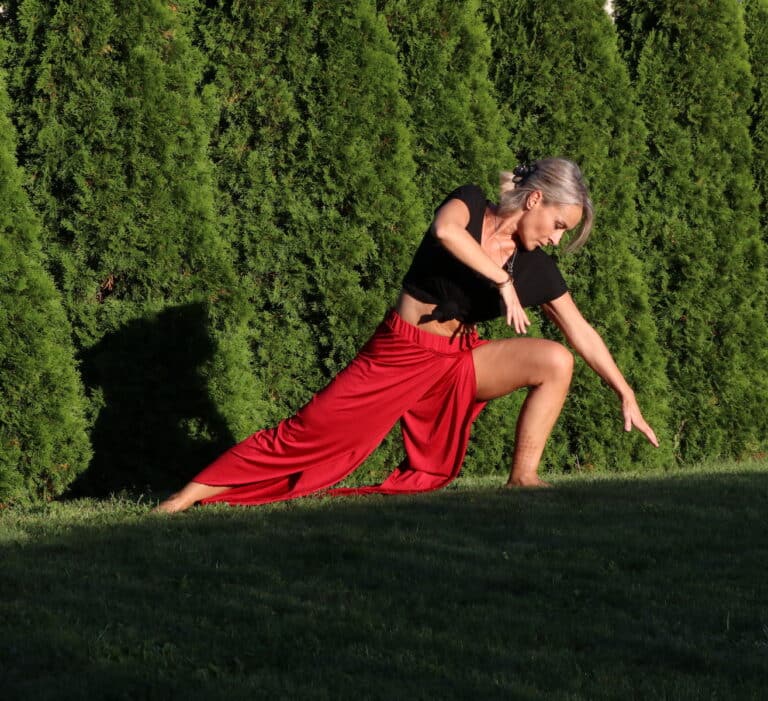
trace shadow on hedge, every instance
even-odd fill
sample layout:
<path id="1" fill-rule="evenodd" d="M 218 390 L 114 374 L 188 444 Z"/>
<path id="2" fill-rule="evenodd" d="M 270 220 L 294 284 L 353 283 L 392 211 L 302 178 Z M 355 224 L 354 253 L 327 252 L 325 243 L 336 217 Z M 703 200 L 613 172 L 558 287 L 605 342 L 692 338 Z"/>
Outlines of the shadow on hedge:
<path id="1" fill-rule="evenodd" d="M 94 457 L 88 469 L 69 490 L 68 496 L 102 496 L 123 491 L 140 492 L 148 489 L 161 490 L 178 487 L 235 441 L 211 399 L 209 389 L 201 371 L 212 359 L 215 350 L 210 336 L 205 304 L 190 304 L 165 310 L 154 317 L 130 322 L 118 331 L 108 334 L 96 345 L 84 353 L 81 359 L 84 382 L 90 390 L 101 389 L 104 405 L 98 415 L 92 434 Z"/>

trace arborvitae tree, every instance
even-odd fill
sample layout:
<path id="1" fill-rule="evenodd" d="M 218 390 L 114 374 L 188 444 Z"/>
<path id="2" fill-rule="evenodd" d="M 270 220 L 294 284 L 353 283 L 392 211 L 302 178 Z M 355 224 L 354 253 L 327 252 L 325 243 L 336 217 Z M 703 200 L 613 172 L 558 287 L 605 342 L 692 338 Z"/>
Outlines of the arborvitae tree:
<path id="1" fill-rule="evenodd" d="M 302 180 L 306 159 L 303 150 L 308 137 L 308 123 L 299 100 L 312 76 L 305 70 L 310 62 L 315 30 L 301 2 L 277 2 L 256 7 L 251 3 L 223 0 L 198 9 L 194 24 L 207 61 L 206 73 L 215 92 L 217 117 L 210 149 L 216 168 L 218 212 L 226 237 L 237 253 L 237 264 L 253 313 L 248 335 L 255 357 L 254 371 L 261 399 L 260 414 L 252 429 L 276 423 L 301 405 L 326 379 L 317 350 L 307 302 L 312 278 L 306 266 L 306 251 L 315 235 L 303 222 L 314 206 Z"/>
<path id="2" fill-rule="evenodd" d="M 142 485 L 174 472 L 173 482 L 190 475 L 236 435 L 245 435 L 255 419 L 251 399 L 254 395 L 243 323 L 249 313 L 233 271 L 230 251 L 217 229 L 210 161 L 207 154 L 210 126 L 204 106 L 196 92 L 202 64 L 178 16 L 179 5 L 158 0 L 28 0 L 8 4 L 10 43 L 7 61 L 13 68 L 12 88 L 22 140 L 21 156 L 30 176 L 30 192 L 43 218 L 46 254 L 83 353 L 85 377 L 96 405 L 103 404 L 96 427 L 94 474 L 106 488 L 129 482 Z"/>
<path id="3" fill-rule="evenodd" d="M 84 392 L 75 365 L 71 331 L 58 294 L 43 267 L 39 241 L 39 224 L 33 213 L 22 185 L 22 175 L 16 165 L 14 129 L 8 115 L 9 108 L 4 75 L 0 74 L 0 195 L 3 205 L 0 209 L 0 503 L 50 498 L 60 494 L 87 465 L 91 453 L 86 429 Z"/>
<path id="4" fill-rule="evenodd" d="M 305 146 L 304 191 L 310 193 L 314 208 L 302 223 L 310 233 L 305 253 L 312 270 L 315 299 L 311 299 L 321 356 L 330 372 L 338 371 L 352 356 L 397 297 L 400 281 L 425 225 L 414 182 L 414 168 L 408 125 L 408 107 L 401 95 L 402 75 L 397 63 L 395 47 L 382 20 L 377 17 L 373 1 L 357 0 L 345 6 L 325 0 L 312 4 L 317 30 L 312 80 L 301 100 L 307 115 L 309 131 Z"/>
<path id="5" fill-rule="evenodd" d="M 579 163 L 586 176 L 596 207 L 596 225 L 586 247 L 572 256 L 559 254 L 560 264 L 578 306 L 603 336 L 637 395 L 647 419 L 659 434 L 663 448 L 654 451 L 639 433 L 630 438 L 622 433 L 620 406 L 585 363 L 577 363 L 571 394 L 544 459 L 555 466 L 628 468 L 637 460 L 645 464 L 667 464 L 671 459 L 664 357 L 658 344 L 649 305 L 648 280 L 657 274 L 652 266 L 642 265 L 637 256 L 646 257 L 646 243 L 636 221 L 637 163 L 642 151 L 642 127 L 625 68 L 618 54 L 614 29 L 599 0 L 575 0 L 544 4 L 528 0 L 485 0 L 493 47 L 492 73 L 508 120 L 512 148 L 522 163 L 548 156 L 565 156 Z"/>
<path id="6" fill-rule="evenodd" d="M 752 157 L 748 114 L 753 92 L 740 5 L 736 0 L 679 3 L 665 0 L 616 0 L 616 17 L 626 57 L 633 73 L 648 133 L 648 156 L 641 171 L 643 228 L 648 238 L 649 260 L 654 269 L 653 302 L 662 340 L 667 350 L 677 451 L 685 461 L 716 455 L 740 455 L 765 441 L 768 388 L 766 384 L 765 253 L 758 230 L 757 196 L 751 171 Z"/>
<path id="7" fill-rule="evenodd" d="M 746 37 L 752 74 L 754 79 L 753 101 L 750 108 L 751 118 L 751 134 L 754 150 L 752 167 L 756 185 L 762 201 L 760 218 L 763 232 L 768 224 L 768 48 L 768 0 L 744 0 L 746 28 Z"/>
<path id="8" fill-rule="evenodd" d="M 247 296 L 255 311 L 250 329 L 259 383 L 270 406 L 254 429 L 275 422 L 294 411 L 349 361 L 395 300 L 408 258 L 426 224 L 414 183 L 415 170 L 407 128 L 408 108 L 400 94 L 402 78 L 392 41 L 369 0 L 348 3 L 316 2 L 309 8 L 297 0 L 262 5 L 224 0 L 201 12 L 198 27 L 219 99 L 220 117 L 212 142 L 220 192 L 221 214 L 238 254 L 240 272 L 252 283 Z M 396 448 L 382 450 L 371 465 L 393 466 Z"/>
<path id="9" fill-rule="evenodd" d="M 488 74 L 491 53 L 490 42 L 477 0 L 450 2 L 446 0 L 378 0 L 377 4 L 398 47 L 398 57 L 405 76 L 404 94 L 410 105 L 415 158 L 418 168 L 417 179 L 428 217 L 449 190 L 463 183 L 477 183 L 493 193 L 498 184 L 497 171 L 512 166 L 506 131 Z"/>

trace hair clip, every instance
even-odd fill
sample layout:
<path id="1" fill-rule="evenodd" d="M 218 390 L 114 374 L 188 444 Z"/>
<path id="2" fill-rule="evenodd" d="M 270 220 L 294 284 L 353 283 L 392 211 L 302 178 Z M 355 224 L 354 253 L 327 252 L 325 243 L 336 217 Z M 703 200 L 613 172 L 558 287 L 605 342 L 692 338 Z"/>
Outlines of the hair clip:
<path id="1" fill-rule="evenodd" d="M 522 182 L 530 176 L 536 169 L 535 164 L 520 164 L 513 169 L 514 181 L 518 184 Z"/>

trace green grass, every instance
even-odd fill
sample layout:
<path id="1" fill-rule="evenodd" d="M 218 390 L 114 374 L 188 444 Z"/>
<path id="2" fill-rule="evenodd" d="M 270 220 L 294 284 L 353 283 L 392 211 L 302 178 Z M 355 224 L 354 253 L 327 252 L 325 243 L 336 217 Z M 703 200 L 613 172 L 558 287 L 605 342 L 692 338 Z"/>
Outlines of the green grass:
<path id="1" fill-rule="evenodd" d="M 768 463 L 755 462 L 662 474 L 558 478 L 554 490 L 505 492 L 496 487 L 502 479 L 462 479 L 451 489 L 418 497 L 303 500 L 258 508 L 202 507 L 176 517 L 150 515 L 145 503 L 85 500 L 0 512 L 0 697 L 4 699 L 279 699 L 763 699 L 768 691 Z"/>

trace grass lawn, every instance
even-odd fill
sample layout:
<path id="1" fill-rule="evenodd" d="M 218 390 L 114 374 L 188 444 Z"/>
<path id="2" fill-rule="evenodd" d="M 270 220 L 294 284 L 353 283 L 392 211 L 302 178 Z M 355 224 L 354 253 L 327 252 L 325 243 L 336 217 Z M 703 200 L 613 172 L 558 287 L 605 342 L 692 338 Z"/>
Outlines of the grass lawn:
<path id="1" fill-rule="evenodd" d="M 763 699 L 768 697 L 768 462 L 755 462 L 641 475 L 560 477 L 553 490 L 505 492 L 497 488 L 503 479 L 461 479 L 450 489 L 422 496 L 303 500 L 257 508 L 206 507 L 173 517 L 150 514 L 144 502 L 82 500 L 0 512 L 0 699 L 15 699 Z"/>

